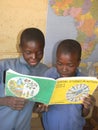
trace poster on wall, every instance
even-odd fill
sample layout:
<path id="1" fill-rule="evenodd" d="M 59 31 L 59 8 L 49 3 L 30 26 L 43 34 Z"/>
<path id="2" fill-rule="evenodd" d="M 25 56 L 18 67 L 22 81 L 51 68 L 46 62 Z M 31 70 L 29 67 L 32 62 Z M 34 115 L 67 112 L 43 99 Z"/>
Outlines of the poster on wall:
<path id="1" fill-rule="evenodd" d="M 96 75 L 98 75 L 98 59 L 97 55 L 98 49 L 98 9 L 97 4 L 98 6 L 98 0 L 55 0 L 49 0 L 48 3 L 47 25 L 46 28 L 46 42 L 45 53 L 44 62 L 49 65 L 51 66 L 51 65 L 55 64 L 55 52 L 58 42 L 64 39 L 74 39 L 80 42 L 83 51 L 82 54 L 82 61 L 80 67 L 83 72 L 91 76 Z"/>

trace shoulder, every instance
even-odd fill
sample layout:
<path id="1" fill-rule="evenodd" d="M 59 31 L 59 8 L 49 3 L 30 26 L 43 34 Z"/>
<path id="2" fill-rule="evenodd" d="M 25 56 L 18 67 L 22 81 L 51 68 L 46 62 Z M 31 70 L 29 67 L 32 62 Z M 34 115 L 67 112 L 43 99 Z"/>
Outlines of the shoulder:
<path id="1" fill-rule="evenodd" d="M 46 65 L 42 63 L 39 63 L 39 64 L 36 68 L 40 70 L 41 72 L 41 70 L 45 70 L 45 71 L 49 69 L 50 68 Z"/>
<path id="2" fill-rule="evenodd" d="M 4 59 L 0 60 L 0 67 L 5 70 L 6 69 L 11 68 L 9 67 L 15 66 L 17 60 L 18 62 L 19 58 L 10 58 L 8 59 Z"/>
<path id="3" fill-rule="evenodd" d="M 20 58 L 9 58 L 7 59 L 2 59 L 0 60 L 0 64 L 11 62 L 13 62 L 17 60 L 18 59 Z"/>
<path id="4" fill-rule="evenodd" d="M 45 64 L 41 63 L 38 65 L 42 68 L 48 68 L 46 69 L 50 68 Z"/>
<path id="5" fill-rule="evenodd" d="M 59 75 L 56 68 L 54 67 L 49 68 L 45 73 L 44 76 L 46 77 L 50 77 L 56 79 L 60 76 L 57 75 Z"/>
<path id="6" fill-rule="evenodd" d="M 31 71 L 32 69 L 35 73 L 35 75 L 40 76 L 44 76 L 44 74 L 48 69 L 48 68 L 45 64 L 41 63 L 39 63 L 39 64 L 33 67 L 31 67 Z M 33 74 L 34 74 L 34 73 L 33 72 Z"/>
<path id="7" fill-rule="evenodd" d="M 79 69 L 77 69 L 76 74 L 76 76 L 87 76 L 82 73 L 82 71 L 81 73 Z"/>

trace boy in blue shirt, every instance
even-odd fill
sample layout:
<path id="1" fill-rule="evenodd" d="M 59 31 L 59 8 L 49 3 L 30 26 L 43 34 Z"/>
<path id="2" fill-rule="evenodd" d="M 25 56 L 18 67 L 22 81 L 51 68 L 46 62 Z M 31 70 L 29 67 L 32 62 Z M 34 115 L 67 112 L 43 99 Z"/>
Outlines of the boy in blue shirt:
<path id="1" fill-rule="evenodd" d="M 35 28 L 26 28 L 22 33 L 20 39 L 20 44 L 19 44 L 22 55 L 20 58 L 10 59 L 1 60 L 0 63 L 0 130 L 30 130 L 30 123 L 32 115 L 32 111 L 34 104 L 34 102 L 31 102 L 23 98 L 13 97 L 7 97 L 5 96 L 4 87 L 4 72 L 8 69 L 10 68 L 11 69 L 22 74 L 25 74 L 35 76 L 43 76 L 44 72 L 48 69 L 47 66 L 41 63 L 40 62 L 43 57 L 45 42 L 44 36 L 42 32 L 39 29 Z"/>
<path id="2" fill-rule="evenodd" d="M 94 97 L 90 95 L 89 96 L 84 98 L 83 104 L 69 104 L 57 105 L 53 105 L 49 106 L 49 108 L 47 112 L 43 112 L 42 116 L 43 120 L 43 123 L 45 130 L 83 130 L 83 127 L 85 123 L 85 121 L 84 117 L 88 115 L 92 106 L 95 101 Z M 80 44 L 76 41 L 74 40 L 69 39 L 61 41 L 57 48 L 56 57 L 56 67 L 53 67 L 49 69 L 49 70 L 45 72 L 45 76 L 48 77 L 50 77 L 56 79 L 62 77 L 63 77 L 82 76 L 83 75 L 79 72 L 78 67 L 80 63 L 81 59 L 81 48 Z"/>

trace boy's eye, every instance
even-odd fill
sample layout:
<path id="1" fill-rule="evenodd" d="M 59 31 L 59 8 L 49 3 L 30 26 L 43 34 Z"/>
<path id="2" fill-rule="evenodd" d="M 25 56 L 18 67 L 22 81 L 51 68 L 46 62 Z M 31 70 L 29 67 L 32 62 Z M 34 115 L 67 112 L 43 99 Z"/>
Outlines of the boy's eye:
<path id="1" fill-rule="evenodd" d="M 58 63 L 56 64 L 61 66 L 63 64 L 59 62 L 56 62 Z"/>
<path id="2" fill-rule="evenodd" d="M 66 64 L 66 66 L 70 67 L 74 67 L 75 65 L 71 63 L 72 64 Z M 63 66 L 63 64 L 59 62 L 57 62 L 57 65 L 62 66 Z"/>
<path id="3" fill-rule="evenodd" d="M 74 67 L 74 64 L 69 64 L 69 67 Z"/>
<path id="4" fill-rule="evenodd" d="M 32 53 L 29 51 L 24 51 L 23 53 L 28 55 Z"/>
<path id="5" fill-rule="evenodd" d="M 37 55 L 42 55 L 43 53 L 44 52 L 41 51 L 37 52 Z"/>

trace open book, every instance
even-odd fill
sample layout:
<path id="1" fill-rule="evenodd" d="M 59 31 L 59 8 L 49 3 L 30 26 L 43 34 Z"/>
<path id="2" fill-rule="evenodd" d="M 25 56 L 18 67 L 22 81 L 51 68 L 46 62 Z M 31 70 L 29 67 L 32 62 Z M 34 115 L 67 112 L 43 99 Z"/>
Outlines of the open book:
<path id="1" fill-rule="evenodd" d="M 32 101 L 39 102 L 46 104 L 78 104 L 82 103 L 83 98 L 89 94 L 91 94 L 91 96 L 97 87 L 98 85 L 98 79 L 95 77 L 76 77 L 64 78 L 60 78 L 56 80 L 51 78 L 42 77 L 25 75 L 18 73 L 10 69 L 6 71 L 6 77 L 5 92 L 6 96 L 11 96 L 22 97 L 28 99 Z"/>

